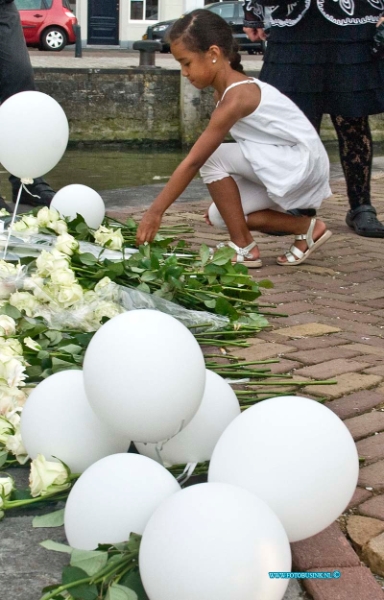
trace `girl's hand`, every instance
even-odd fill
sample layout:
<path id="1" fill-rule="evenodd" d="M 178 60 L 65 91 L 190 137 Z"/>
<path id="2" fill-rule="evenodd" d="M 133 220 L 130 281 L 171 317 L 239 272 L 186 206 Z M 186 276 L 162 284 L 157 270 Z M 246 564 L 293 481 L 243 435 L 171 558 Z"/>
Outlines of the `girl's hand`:
<path id="1" fill-rule="evenodd" d="M 160 226 L 161 222 L 161 215 L 153 212 L 149 209 L 144 215 L 139 225 L 136 236 L 136 242 L 138 246 L 147 242 L 152 242 Z"/>
<path id="2" fill-rule="evenodd" d="M 379 27 L 383 22 L 384 24 L 384 16 L 381 16 L 378 21 L 376 25 L 376 27 Z"/>

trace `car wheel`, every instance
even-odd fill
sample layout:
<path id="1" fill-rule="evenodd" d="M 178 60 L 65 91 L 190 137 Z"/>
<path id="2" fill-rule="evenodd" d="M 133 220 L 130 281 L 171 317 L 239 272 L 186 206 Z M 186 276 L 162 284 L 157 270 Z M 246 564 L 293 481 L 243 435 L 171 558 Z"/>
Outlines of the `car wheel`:
<path id="1" fill-rule="evenodd" d="M 256 53 L 257 52 L 253 49 L 248 49 L 247 51 L 249 55 L 255 55 Z"/>
<path id="2" fill-rule="evenodd" d="M 59 27 L 48 27 L 43 33 L 41 39 L 41 43 L 44 50 L 53 51 L 61 51 L 66 46 L 67 42 L 67 37 L 65 32 Z"/>

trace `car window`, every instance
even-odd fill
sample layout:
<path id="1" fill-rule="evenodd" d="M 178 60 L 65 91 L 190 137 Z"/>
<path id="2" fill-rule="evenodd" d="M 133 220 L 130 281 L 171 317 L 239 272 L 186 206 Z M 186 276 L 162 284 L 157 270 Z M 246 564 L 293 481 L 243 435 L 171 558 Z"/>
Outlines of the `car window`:
<path id="1" fill-rule="evenodd" d="M 225 19 L 232 18 L 234 17 L 234 13 L 235 5 L 232 3 L 222 2 L 220 6 L 215 6 L 208 9 L 211 11 Z"/>
<path id="2" fill-rule="evenodd" d="M 16 7 L 20 10 L 37 10 L 46 9 L 46 6 L 44 0 L 15 0 Z"/>

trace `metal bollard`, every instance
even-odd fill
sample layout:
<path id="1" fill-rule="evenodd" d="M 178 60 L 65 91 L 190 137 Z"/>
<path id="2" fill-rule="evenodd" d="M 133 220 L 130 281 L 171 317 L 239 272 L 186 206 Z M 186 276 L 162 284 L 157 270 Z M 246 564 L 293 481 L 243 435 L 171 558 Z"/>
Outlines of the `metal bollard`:
<path id="1" fill-rule="evenodd" d="M 132 48 L 140 52 L 139 62 L 139 66 L 150 67 L 155 67 L 155 54 L 156 50 L 161 50 L 162 46 L 160 42 L 155 40 L 140 40 L 135 42 L 134 41 Z"/>
<path id="2" fill-rule="evenodd" d="M 75 57 L 82 57 L 81 33 L 81 29 L 80 25 L 76 24 L 73 28 L 75 33 L 76 38 L 75 45 Z"/>

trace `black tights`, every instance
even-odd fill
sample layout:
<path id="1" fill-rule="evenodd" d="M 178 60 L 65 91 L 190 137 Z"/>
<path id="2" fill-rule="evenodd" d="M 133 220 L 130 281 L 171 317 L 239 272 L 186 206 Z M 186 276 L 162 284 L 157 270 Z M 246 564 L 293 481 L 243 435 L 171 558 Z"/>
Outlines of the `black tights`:
<path id="1" fill-rule="evenodd" d="M 351 209 L 355 209 L 361 205 L 370 205 L 370 184 L 372 163 L 373 149 L 372 139 L 368 117 L 351 118 L 339 116 L 331 115 L 331 119 L 336 131 L 338 137 L 340 158 L 347 185 L 347 192 Z M 311 122 L 319 133 L 320 130 L 321 120 L 321 117 Z"/>

